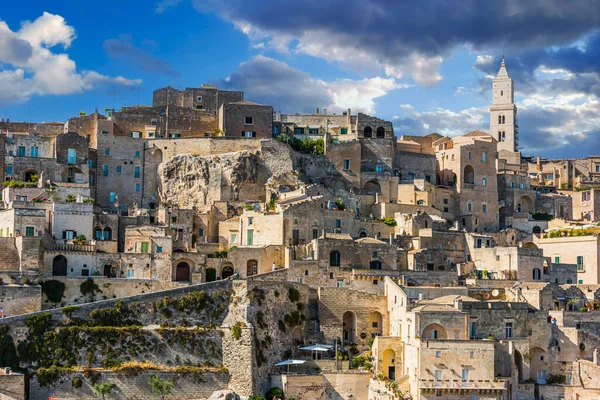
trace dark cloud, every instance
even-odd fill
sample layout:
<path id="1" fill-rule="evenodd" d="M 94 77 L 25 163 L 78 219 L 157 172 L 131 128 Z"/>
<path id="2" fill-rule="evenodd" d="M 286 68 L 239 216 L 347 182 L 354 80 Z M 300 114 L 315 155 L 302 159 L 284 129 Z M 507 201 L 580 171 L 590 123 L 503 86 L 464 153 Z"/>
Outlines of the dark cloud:
<path id="1" fill-rule="evenodd" d="M 600 26 L 600 8 L 597 2 L 586 0 L 563 1 L 533 0 L 524 1 L 514 0 L 483 1 L 477 0 L 457 0 L 451 1 L 423 0 L 416 2 L 389 0 L 369 0 L 353 1 L 341 0 L 319 1 L 280 0 L 276 2 L 264 0 L 251 1 L 241 0 L 194 0 L 195 7 L 201 12 L 214 12 L 248 30 L 253 29 L 281 38 L 297 39 L 300 48 L 309 53 L 343 62 L 339 53 L 331 50 L 337 48 L 367 53 L 365 57 L 391 67 L 406 60 L 415 52 L 425 57 L 445 56 L 451 53 L 457 46 L 467 44 L 478 50 L 485 49 L 503 49 L 511 54 L 528 49 L 569 44 Z"/>
<path id="2" fill-rule="evenodd" d="M 173 77 L 179 77 L 178 73 L 172 70 L 168 62 L 160 59 L 154 56 L 148 51 L 133 45 L 133 38 L 129 35 L 123 35 L 116 39 L 109 39 L 104 41 L 103 47 L 109 57 L 129 62 L 133 64 L 140 70 Z M 154 45 L 150 47 L 156 47 Z"/>
<path id="3" fill-rule="evenodd" d="M 21 38 L 9 29 L 7 25 L 4 22 L 0 21 L 0 63 L 6 63 L 20 66 L 26 64 L 33 54 L 33 47 L 29 42 Z"/>

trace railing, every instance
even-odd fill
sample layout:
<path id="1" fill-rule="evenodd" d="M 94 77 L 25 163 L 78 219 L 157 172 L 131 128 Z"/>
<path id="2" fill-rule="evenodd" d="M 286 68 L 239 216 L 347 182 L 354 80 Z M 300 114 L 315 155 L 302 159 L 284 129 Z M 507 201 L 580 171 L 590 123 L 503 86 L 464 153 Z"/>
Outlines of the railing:
<path id="1" fill-rule="evenodd" d="M 462 183 L 462 185 L 461 185 L 463 189 L 473 189 L 475 188 L 475 184 L 473 183 Z"/>
<path id="2" fill-rule="evenodd" d="M 87 245 L 65 244 L 61 244 L 55 243 L 53 246 L 53 250 L 60 251 L 64 251 L 85 252 L 95 252 L 96 246 L 94 245 Z"/>
<path id="3" fill-rule="evenodd" d="M 422 379 L 419 384 L 421 389 L 494 389 L 498 389 L 500 390 L 505 389 L 505 383 L 501 381 L 487 380 L 470 380 L 466 381 L 460 380 L 440 380 L 430 379 L 428 380 Z"/>

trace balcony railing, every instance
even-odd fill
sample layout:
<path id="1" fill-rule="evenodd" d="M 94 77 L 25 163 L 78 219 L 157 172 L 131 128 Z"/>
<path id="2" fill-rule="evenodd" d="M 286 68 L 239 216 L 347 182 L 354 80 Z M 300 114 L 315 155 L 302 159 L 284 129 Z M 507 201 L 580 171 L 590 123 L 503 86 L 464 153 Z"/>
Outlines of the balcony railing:
<path id="1" fill-rule="evenodd" d="M 95 252 L 96 246 L 94 245 L 88 244 L 84 245 L 68 244 L 64 244 L 54 243 L 53 248 L 53 250 L 59 251 L 63 251 L 86 252 Z"/>

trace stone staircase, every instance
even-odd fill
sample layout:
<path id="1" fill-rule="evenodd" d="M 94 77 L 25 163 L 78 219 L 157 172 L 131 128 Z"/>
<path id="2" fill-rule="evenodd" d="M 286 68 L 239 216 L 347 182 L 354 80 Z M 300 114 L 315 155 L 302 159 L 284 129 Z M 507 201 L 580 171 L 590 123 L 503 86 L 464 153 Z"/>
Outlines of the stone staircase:
<path id="1" fill-rule="evenodd" d="M 15 238 L 11 237 L 0 237 L 0 271 L 18 271 L 20 268 L 20 258 L 17 249 L 15 245 Z"/>

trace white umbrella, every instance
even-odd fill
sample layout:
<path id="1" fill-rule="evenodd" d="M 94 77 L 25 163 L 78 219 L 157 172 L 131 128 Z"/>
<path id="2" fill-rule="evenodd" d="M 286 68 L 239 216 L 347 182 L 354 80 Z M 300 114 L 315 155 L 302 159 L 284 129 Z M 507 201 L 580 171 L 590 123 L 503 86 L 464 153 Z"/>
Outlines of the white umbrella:
<path id="1" fill-rule="evenodd" d="M 290 365 L 297 365 L 306 363 L 306 360 L 295 360 L 291 359 L 289 360 L 285 360 L 274 365 L 277 366 L 287 366 L 287 372 L 289 375 L 289 371 Z"/>

